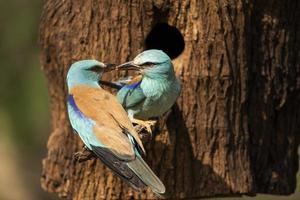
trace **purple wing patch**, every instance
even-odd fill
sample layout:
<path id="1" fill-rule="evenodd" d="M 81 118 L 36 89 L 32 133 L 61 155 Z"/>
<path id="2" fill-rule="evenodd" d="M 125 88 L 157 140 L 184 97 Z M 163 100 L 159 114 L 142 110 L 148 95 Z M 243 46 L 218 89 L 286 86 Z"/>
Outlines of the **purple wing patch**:
<path id="1" fill-rule="evenodd" d="M 68 101 L 69 105 L 73 108 L 74 112 L 81 118 L 86 118 L 84 115 L 77 106 L 75 101 L 73 95 L 69 94 L 68 97 Z"/>
<path id="2" fill-rule="evenodd" d="M 139 81 L 139 82 L 128 85 L 123 86 L 128 89 L 134 89 L 138 87 L 141 83 L 143 81 Z"/>

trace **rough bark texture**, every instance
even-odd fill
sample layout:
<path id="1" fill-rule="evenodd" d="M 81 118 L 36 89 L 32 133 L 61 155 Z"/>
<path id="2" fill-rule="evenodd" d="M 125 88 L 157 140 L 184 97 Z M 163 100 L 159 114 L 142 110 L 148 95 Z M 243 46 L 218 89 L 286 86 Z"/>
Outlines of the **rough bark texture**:
<path id="1" fill-rule="evenodd" d="M 290 0 L 257 1 L 231 0 L 189 0 L 183 1 L 167 0 L 130 1 L 92 0 L 45 0 L 41 21 L 40 36 L 42 69 L 47 77 L 51 103 L 52 129 L 48 143 L 48 155 L 43 161 L 42 187 L 46 190 L 68 199 L 80 199 L 156 198 L 149 190 L 137 194 L 114 175 L 98 159 L 76 164 L 72 159 L 72 154 L 82 148 L 82 144 L 77 135 L 72 133 L 66 112 L 66 88 L 65 81 L 67 70 L 73 62 L 81 59 L 94 58 L 102 61 L 120 63 L 131 59 L 145 48 L 145 41 L 148 34 L 155 25 L 163 22 L 176 27 L 182 34 L 185 44 L 185 48 L 181 55 L 173 60 L 177 75 L 182 79 L 183 91 L 166 124 L 147 146 L 147 162 L 166 185 L 169 197 L 176 198 L 192 198 L 208 196 L 266 193 L 275 194 L 292 194 L 295 188 L 298 165 L 297 147 L 300 128 L 300 68 L 299 64 L 300 34 L 300 2 Z"/>

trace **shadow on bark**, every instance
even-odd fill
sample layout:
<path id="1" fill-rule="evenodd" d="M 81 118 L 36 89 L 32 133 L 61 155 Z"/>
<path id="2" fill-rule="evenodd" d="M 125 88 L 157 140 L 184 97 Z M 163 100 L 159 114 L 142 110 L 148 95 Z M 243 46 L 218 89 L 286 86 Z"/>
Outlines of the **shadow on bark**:
<path id="1" fill-rule="evenodd" d="M 296 90 L 297 86 L 297 55 L 292 53 L 298 51 L 297 38 L 297 30 L 299 26 L 299 22 L 292 19 L 297 19 L 297 3 L 293 6 L 286 1 L 273 0 L 272 4 L 262 1 L 257 1 L 253 3 L 253 9 L 249 16 L 251 25 L 247 31 L 249 70 L 249 97 L 247 109 L 249 114 L 249 127 L 251 148 L 250 151 L 252 162 L 252 169 L 255 175 L 255 183 L 257 192 L 264 193 L 288 194 L 293 193 L 296 187 L 296 177 L 295 175 L 298 170 L 298 160 L 297 151 L 299 144 L 298 132 L 300 128 L 299 123 L 299 102 L 293 100 L 299 98 L 299 92 Z"/>
<path id="2" fill-rule="evenodd" d="M 160 132 L 156 132 L 151 142 L 146 145 L 148 149 L 155 149 L 155 151 L 148 151 L 147 161 L 154 171 L 163 181 L 167 188 L 168 196 L 179 198 L 196 198 L 203 197 L 203 191 L 211 191 L 211 193 L 207 193 L 206 196 L 215 195 L 220 191 L 224 191 L 224 193 L 230 193 L 231 189 L 224 179 L 216 173 L 213 170 L 210 165 L 205 165 L 199 160 L 195 158 L 192 149 L 192 144 L 188 133 L 188 129 L 181 111 L 176 103 L 172 108 L 172 110 L 167 120 L 166 125 Z M 165 140 L 161 137 L 166 137 L 167 142 L 160 142 Z M 155 152 L 161 152 L 158 156 Z M 153 166 L 157 166 L 157 168 L 153 168 Z M 166 127 L 167 131 L 164 130 Z"/>

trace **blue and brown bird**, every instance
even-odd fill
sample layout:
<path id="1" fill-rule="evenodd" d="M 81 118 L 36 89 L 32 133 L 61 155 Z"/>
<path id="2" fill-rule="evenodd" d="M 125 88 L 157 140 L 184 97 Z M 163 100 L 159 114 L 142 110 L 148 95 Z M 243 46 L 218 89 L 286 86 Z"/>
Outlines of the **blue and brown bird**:
<path id="1" fill-rule="evenodd" d="M 173 65 L 169 56 L 160 50 L 151 49 L 153 50 L 147 50 L 139 54 L 131 61 L 118 66 L 117 69 L 132 70 L 138 70 L 141 74 L 133 78 L 131 81 L 121 88 L 117 94 L 117 98 L 127 112 L 129 117 L 133 123 L 144 126 L 147 130 L 147 131 L 151 133 L 151 127 L 155 121 L 150 119 L 161 116 L 169 110 L 175 102 L 181 91 L 181 85 L 175 74 Z"/>
<path id="2" fill-rule="evenodd" d="M 70 123 L 88 149 L 92 151 L 112 170 L 120 177 L 131 185 L 133 188 L 138 190 L 147 186 L 151 188 L 154 193 L 161 194 L 165 193 L 165 186 L 149 167 L 143 159 L 141 155 L 145 153 L 144 147 L 127 114 L 122 106 L 113 95 L 103 89 L 99 86 L 98 82 L 103 72 L 108 71 L 110 67 L 102 63 L 95 60 L 83 60 L 75 63 L 70 67 L 67 76 L 68 96 L 67 105 Z"/>

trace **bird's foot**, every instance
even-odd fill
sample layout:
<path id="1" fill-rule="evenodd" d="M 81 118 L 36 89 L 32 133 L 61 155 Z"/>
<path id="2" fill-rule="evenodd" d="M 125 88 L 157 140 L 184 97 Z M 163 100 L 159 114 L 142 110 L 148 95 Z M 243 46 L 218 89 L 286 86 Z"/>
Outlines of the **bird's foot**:
<path id="1" fill-rule="evenodd" d="M 154 127 L 154 125 L 155 125 L 157 121 L 153 120 L 144 120 L 146 121 L 137 119 L 132 119 L 132 123 L 136 123 L 135 124 L 143 126 L 147 131 L 148 132 L 151 134 L 152 132 L 152 127 Z"/>
<path id="2" fill-rule="evenodd" d="M 147 143 L 147 142 L 151 141 L 152 137 L 152 130 L 155 126 L 157 122 L 157 120 L 149 120 L 145 121 L 133 119 L 133 123 L 138 124 L 134 126 L 135 129 L 143 143 Z"/>
<path id="3" fill-rule="evenodd" d="M 96 156 L 96 155 L 86 147 L 84 147 L 83 150 L 77 152 L 73 154 L 73 160 L 80 162 L 84 162 L 88 160 L 90 160 L 97 157 Z"/>
<path id="4" fill-rule="evenodd" d="M 149 142 L 152 138 L 152 133 L 150 133 L 147 131 L 146 131 L 144 126 L 142 125 L 138 125 L 134 126 L 135 129 L 138 134 L 140 139 L 141 139 L 143 143 L 145 143 Z"/>

